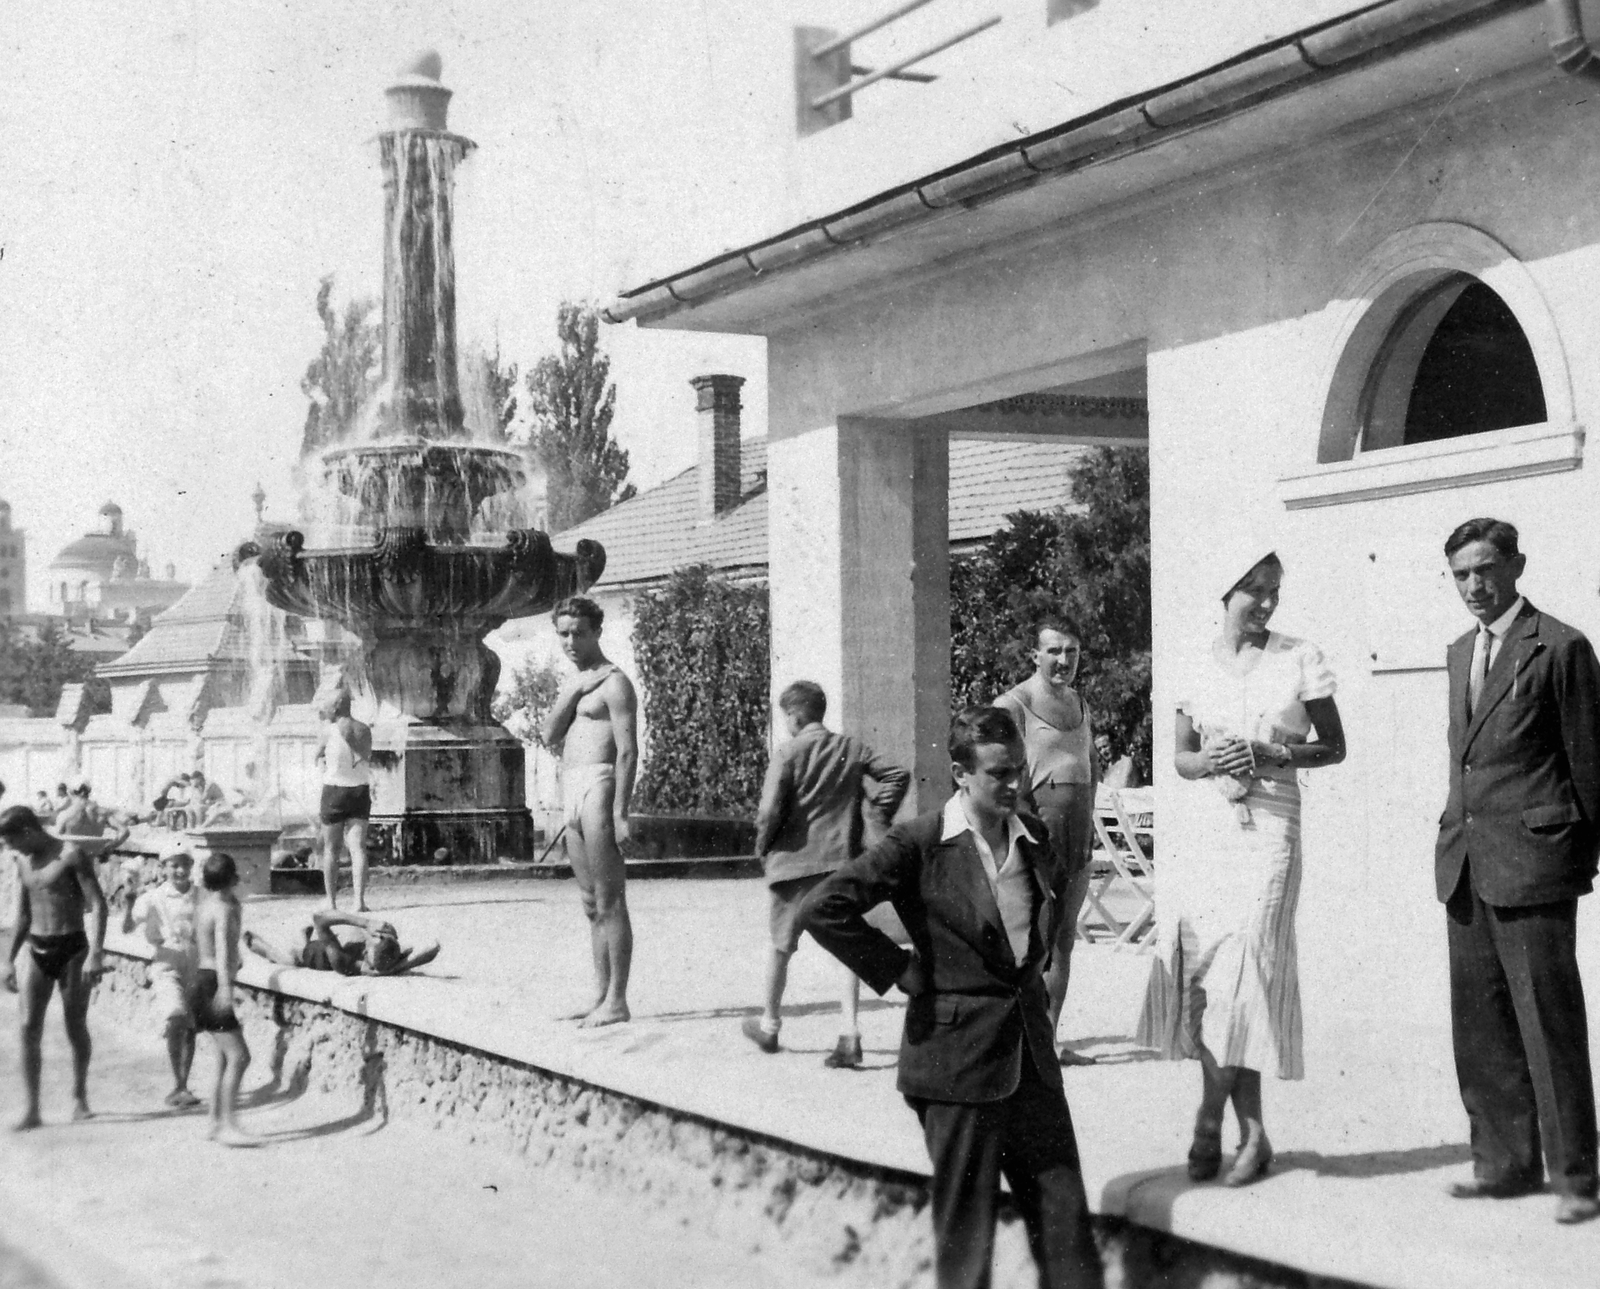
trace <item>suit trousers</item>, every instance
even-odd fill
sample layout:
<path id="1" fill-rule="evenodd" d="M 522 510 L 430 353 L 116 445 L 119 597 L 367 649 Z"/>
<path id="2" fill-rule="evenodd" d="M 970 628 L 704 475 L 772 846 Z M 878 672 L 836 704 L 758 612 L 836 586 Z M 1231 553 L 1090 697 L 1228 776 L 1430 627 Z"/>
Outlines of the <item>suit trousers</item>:
<path id="1" fill-rule="evenodd" d="M 986 1289 L 990 1285 L 1000 1177 L 1004 1173 L 1026 1228 L 1042 1289 L 1098 1289 L 1103 1283 L 1102 1265 L 1093 1237 L 1072 1122 L 1063 1094 L 1047 1086 L 1025 1053 L 1021 1083 L 1010 1096 L 996 1102 L 969 1104 L 907 1098 L 921 1121 L 932 1165 L 932 1216 L 936 1245 L 936 1282 L 939 1289 Z"/>
<path id="2" fill-rule="evenodd" d="M 1597 1133 L 1584 997 L 1575 954 L 1576 899 L 1524 907 L 1487 906 L 1470 885 L 1470 860 L 1446 906 L 1451 986 L 1453 1043 L 1459 1086 L 1469 1120 L 1475 1174 L 1482 1182 L 1537 1185 L 1541 1179 L 1540 1138 L 1552 1188 L 1563 1194 L 1594 1196 L 1597 1185 Z"/>

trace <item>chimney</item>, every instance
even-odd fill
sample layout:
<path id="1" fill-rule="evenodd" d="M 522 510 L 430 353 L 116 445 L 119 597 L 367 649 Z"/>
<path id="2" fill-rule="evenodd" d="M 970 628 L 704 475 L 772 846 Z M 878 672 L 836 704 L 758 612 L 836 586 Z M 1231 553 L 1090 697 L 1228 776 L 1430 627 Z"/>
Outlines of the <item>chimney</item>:
<path id="1" fill-rule="evenodd" d="M 740 418 L 741 405 L 739 391 L 746 378 L 733 375 L 715 374 L 695 377 L 690 382 L 697 392 L 697 410 L 699 418 L 699 522 L 708 522 L 737 506 L 741 495 Z"/>

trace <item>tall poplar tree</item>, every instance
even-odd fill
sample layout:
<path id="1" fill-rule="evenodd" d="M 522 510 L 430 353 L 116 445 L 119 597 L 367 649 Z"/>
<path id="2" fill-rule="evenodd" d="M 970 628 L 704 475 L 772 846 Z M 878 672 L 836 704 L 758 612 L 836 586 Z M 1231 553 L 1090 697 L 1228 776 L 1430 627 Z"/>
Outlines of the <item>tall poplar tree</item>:
<path id="1" fill-rule="evenodd" d="M 548 524 L 551 531 L 562 531 L 634 495 L 634 486 L 625 482 L 630 458 L 610 437 L 616 390 L 609 380 L 609 358 L 599 349 L 599 313 L 589 306 L 565 302 L 559 307 L 557 323 L 558 351 L 541 358 L 526 378 L 532 427 L 528 449 L 543 468 L 547 481 Z"/>
<path id="2" fill-rule="evenodd" d="M 312 454 L 343 438 L 354 423 L 362 405 L 381 377 L 381 325 L 371 317 L 378 303 L 370 298 L 349 301 L 342 312 L 332 307 L 331 296 L 334 279 L 331 274 L 321 279 L 315 306 L 325 334 L 320 354 L 308 365 L 300 389 L 310 400 L 303 432 L 301 456 Z"/>

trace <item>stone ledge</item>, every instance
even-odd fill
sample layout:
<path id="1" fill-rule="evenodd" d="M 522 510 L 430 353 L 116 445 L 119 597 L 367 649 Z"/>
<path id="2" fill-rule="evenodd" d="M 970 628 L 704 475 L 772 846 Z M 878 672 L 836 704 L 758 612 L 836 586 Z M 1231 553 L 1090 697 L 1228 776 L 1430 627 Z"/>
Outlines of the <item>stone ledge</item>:
<path id="1" fill-rule="evenodd" d="M 383 1124 L 391 1115 L 521 1156 L 535 1166 L 564 1168 L 586 1183 L 620 1188 L 749 1249 L 752 1256 L 773 1256 L 844 1285 L 922 1287 L 931 1283 L 932 1240 L 926 1213 L 927 1175 L 851 1159 L 796 1143 L 413 1028 L 398 1016 L 380 1017 L 365 990 L 335 1003 L 332 990 L 354 983 L 335 978 L 324 988 L 318 974 L 247 961 L 240 973 L 240 1013 L 248 1039 L 275 1095 L 295 1095 L 311 1088 L 334 1094 L 360 1090 L 363 1116 Z M 1355 1283 L 1315 1275 L 1189 1240 L 1115 1216 L 1095 1217 L 1110 1284 L 1140 1289 L 1336 1289 Z M 106 956 L 112 969 L 97 990 L 92 1017 L 143 1030 L 157 1043 L 160 1024 L 143 981 L 141 945 L 115 936 Z M 997 1240 L 995 1286 L 1016 1289 L 1036 1283 L 1021 1222 L 1005 1210 Z"/>

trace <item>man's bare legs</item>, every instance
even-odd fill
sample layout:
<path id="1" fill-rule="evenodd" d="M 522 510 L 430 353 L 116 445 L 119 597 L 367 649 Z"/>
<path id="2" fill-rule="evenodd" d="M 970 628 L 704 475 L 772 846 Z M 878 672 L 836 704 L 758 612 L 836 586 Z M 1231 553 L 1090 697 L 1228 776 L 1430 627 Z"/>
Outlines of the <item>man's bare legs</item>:
<path id="1" fill-rule="evenodd" d="M 368 862 L 365 844 L 366 820 L 349 820 L 344 825 L 344 841 L 351 860 L 353 892 L 356 912 L 368 912 L 366 898 Z"/>
<path id="2" fill-rule="evenodd" d="M 788 964 L 792 954 L 774 947 L 769 953 L 765 981 L 766 988 L 762 1021 L 765 1032 L 774 1034 L 778 1033 L 781 1016 L 781 1004 L 786 985 Z"/>
<path id="3" fill-rule="evenodd" d="M 19 1132 L 31 1129 L 42 1123 L 39 1106 L 42 1071 L 42 1036 L 48 1004 L 57 982 L 38 967 L 30 950 L 24 946 L 18 961 L 19 1020 L 21 1063 L 25 1096 L 25 1114 L 14 1126 Z M 64 970 L 61 985 L 64 1023 L 73 1057 L 73 1119 L 80 1120 L 91 1116 L 87 1101 L 86 1086 L 92 1047 L 86 1020 L 91 985 L 82 972 L 82 956 Z"/>
<path id="4" fill-rule="evenodd" d="M 236 1108 L 240 1086 L 252 1057 L 240 1031 L 231 1030 L 212 1034 L 218 1057 L 217 1074 L 211 1100 L 209 1137 L 227 1146 L 254 1146 L 258 1141 L 240 1127 L 236 1118 Z"/>
<path id="5" fill-rule="evenodd" d="M 589 919 L 597 992 L 597 1003 L 579 1020 L 582 1027 L 598 1027 L 630 1020 L 626 996 L 632 949 L 632 930 L 625 897 L 625 865 L 615 837 L 612 815 L 614 785 L 602 785 L 588 794 L 581 808 L 581 830 L 568 829 L 568 852 L 580 889 L 585 915 Z"/>
<path id="6" fill-rule="evenodd" d="M 321 865 L 324 878 L 326 903 L 329 909 L 337 909 L 338 865 L 344 827 L 342 823 L 324 823 L 321 828 L 322 845 L 321 854 Z"/>
<path id="7" fill-rule="evenodd" d="M 845 967 L 841 991 L 841 1035 L 859 1035 L 859 1024 L 858 1017 L 861 979 Z"/>
<path id="8" fill-rule="evenodd" d="M 246 947 L 258 955 L 277 965 L 289 967 L 296 967 L 300 965 L 299 955 L 282 949 L 252 931 L 246 930 L 242 934 L 242 940 Z"/>
<path id="9" fill-rule="evenodd" d="M 350 857 L 355 910 L 359 912 L 367 912 L 366 897 L 368 863 L 365 845 L 366 820 L 347 820 L 336 823 L 322 824 L 322 864 L 328 908 L 336 909 L 338 863 L 341 852 L 348 852 Z"/>

